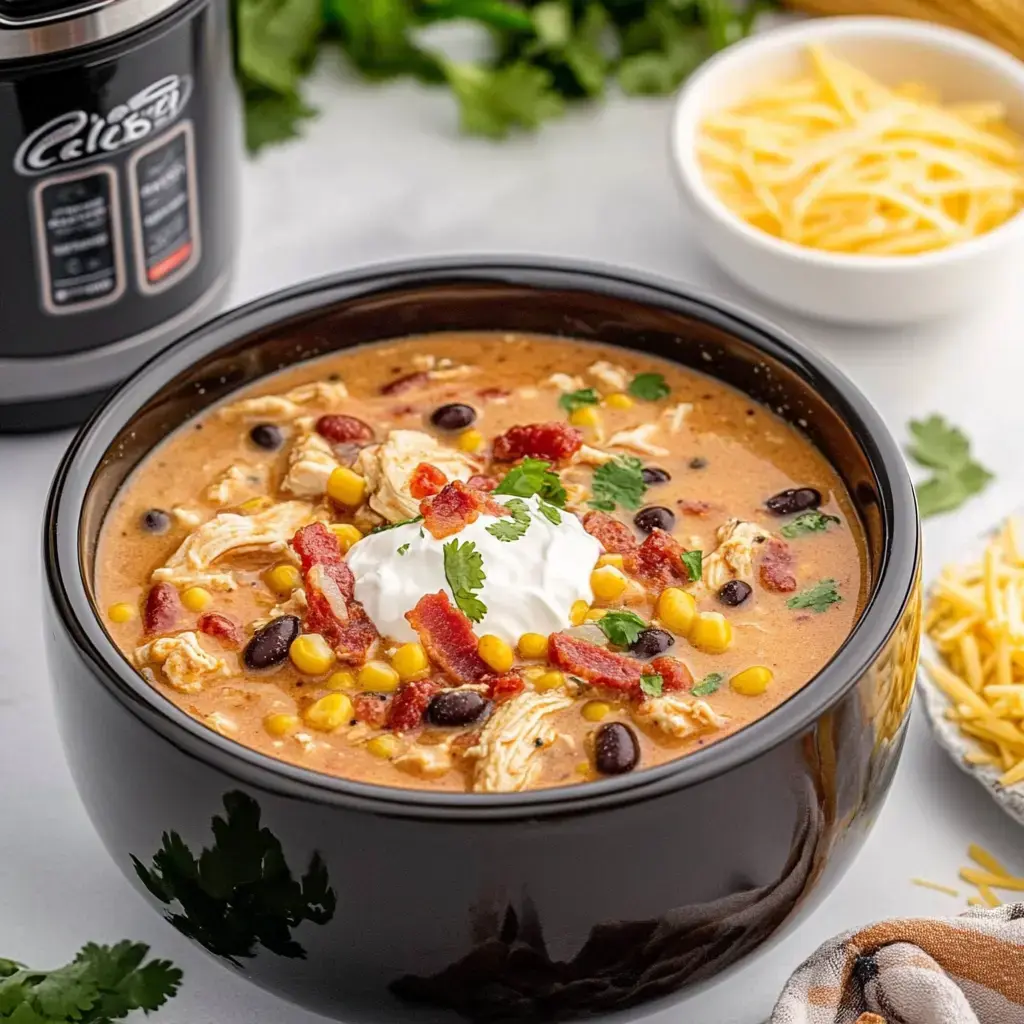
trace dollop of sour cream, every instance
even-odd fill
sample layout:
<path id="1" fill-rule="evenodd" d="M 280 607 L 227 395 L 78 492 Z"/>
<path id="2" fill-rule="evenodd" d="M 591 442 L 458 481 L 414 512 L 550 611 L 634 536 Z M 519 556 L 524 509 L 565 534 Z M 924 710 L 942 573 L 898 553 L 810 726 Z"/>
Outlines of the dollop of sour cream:
<path id="1" fill-rule="evenodd" d="M 355 577 L 355 596 L 383 636 L 406 643 L 418 637 L 404 616 L 425 595 L 442 591 L 454 598 L 444 570 L 444 549 L 447 544 L 472 542 L 481 556 L 485 580 L 482 588 L 473 592 L 487 608 L 482 620 L 473 624 L 476 635 L 493 634 L 514 645 L 523 633 L 533 632 L 545 635 L 570 626 L 570 609 L 578 600 L 593 601 L 589 577 L 603 549 L 599 541 L 586 532 L 576 515 L 559 509 L 560 523 L 554 524 L 541 511 L 537 497 L 523 499 L 531 521 L 524 534 L 515 540 L 501 541 L 486 528 L 512 520 L 483 514 L 457 534 L 438 541 L 418 522 L 367 535 L 349 550 L 348 563 Z M 512 496 L 494 495 L 496 501 L 507 503 Z"/>

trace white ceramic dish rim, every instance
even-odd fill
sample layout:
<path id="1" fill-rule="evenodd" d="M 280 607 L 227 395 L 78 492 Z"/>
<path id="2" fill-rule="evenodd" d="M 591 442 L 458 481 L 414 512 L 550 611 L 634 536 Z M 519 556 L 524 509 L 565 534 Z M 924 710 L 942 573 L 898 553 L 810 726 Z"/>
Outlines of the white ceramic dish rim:
<path id="1" fill-rule="evenodd" d="M 956 29 L 903 18 L 847 16 L 803 21 L 742 40 L 709 60 L 692 75 L 680 93 L 673 113 L 670 142 L 672 162 L 682 188 L 717 222 L 765 252 L 803 263 L 853 270 L 912 270 L 969 260 L 974 255 L 1000 246 L 1014 236 L 1024 234 L 1024 209 L 997 228 L 982 235 L 933 252 L 911 255 L 867 255 L 830 253 L 778 239 L 751 226 L 730 211 L 707 184 L 696 158 L 695 138 L 703 108 L 697 103 L 717 79 L 759 52 L 792 50 L 815 43 L 825 45 L 831 40 L 846 38 L 882 38 L 912 41 L 985 65 L 1015 81 L 1024 99 L 1024 63 L 992 44 Z"/>

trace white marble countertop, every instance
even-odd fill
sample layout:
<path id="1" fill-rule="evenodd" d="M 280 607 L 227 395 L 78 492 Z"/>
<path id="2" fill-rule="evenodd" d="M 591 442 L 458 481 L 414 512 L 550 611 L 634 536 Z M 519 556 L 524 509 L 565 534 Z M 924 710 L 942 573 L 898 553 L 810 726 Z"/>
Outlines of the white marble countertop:
<path id="1" fill-rule="evenodd" d="M 242 182 L 244 233 L 233 300 L 239 302 L 305 278 L 382 259 L 457 252 L 560 254 L 632 266 L 705 286 L 754 308 L 760 305 L 725 279 L 702 255 L 678 206 L 666 159 L 667 101 L 611 100 L 604 107 L 574 114 L 540 134 L 497 145 L 458 137 L 450 98 L 412 85 L 362 87 L 329 68 L 316 81 L 312 97 L 325 108 L 303 141 L 271 151 L 246 166 Z M 204 957 L 149 909 L 109 861 L 84 814 L 63 758 L 52 717 L 41 624 L 40 524 L 48 482 L 70 434 L 0 439 L 0 772 L 0 953 L 43 967 L 63 962 L 86 940 L 142 939 L 185 969 L 183 992 L 156 1018 L 163 1024 L 313 1024 L 321 1018 L 287 1007 Z M 1021 831 L 939 752 L 918 708 L 893 791 L 863 852 L 825 904 L 782 942 L 728 981 L 655 1018 L 661 1024 L 755 1024 L 765 1019 L 787 974 L 827 936 L 882 916 L 958 913 L 964 902 L 911 885 L 912 875 L 953 883 L 970 841 L 981 842 L 1024 874 Z M 1024 369 L 1024 288 L 958 320 L 887 333 L 832 329 L 762 309 L 837 362 L 871 397 L 898 438 L 910 417 L 940 410 L 965 428 L 999 478 L 985 495 L 954 516 L 927 523 L 925 568 L 929 573 L 1002 512 L 1021 503 L 1024 471 L 1017 448 Z"/>

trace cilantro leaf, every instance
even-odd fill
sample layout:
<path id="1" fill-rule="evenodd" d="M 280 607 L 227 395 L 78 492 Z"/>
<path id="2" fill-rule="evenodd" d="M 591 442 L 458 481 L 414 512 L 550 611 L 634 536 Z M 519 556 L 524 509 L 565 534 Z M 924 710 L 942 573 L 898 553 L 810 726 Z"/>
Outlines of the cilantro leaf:
<path id="1" fill-rule="evenodd" d="M 463 131 L 497 139 L 504 138 L 514 128 L 536 128 L 542 121 L 560 116 L 564 109 L 563 98 L 554 90 L 552 73 L 543 67 L 533 66 L 525 61 L 492 70 L 477 64 L 445 63 L 444 69 L 447 80 L 460 105 L 460 120 Z"/>
<path id="2" fill-rule="evenodd" d="M 483 568 L 482 556 L 473 541 L 461 542 L 454 540 L 443 546 L 443 560 L 445 576 L 457 606 L 474 622 L 480 622 L 487 612 L 486 605 L 472 592 L 482 588 L 486 577 Z"/>
<path id="3" fill-rule="evenodd" d="M 562 516 L 559 509 L 539 498 L 539 511 L 546 519 L 554 525 L 560 525 L 562 521 Z"/>
<path id="4" fill-rule="evenodd" d="M 691 582 L 696 582 L 702 578 L 702 551 L 698 550 L 691 550 L 684 552 L 681 556 L 681 560 L 686 569 Z"/>
<path id="5" fill-rule="evenodd" d="M 589 506 L 606 511 L 612 511 L 617 503 L 628 509 L 640 508 L 647 486 L 644 482 L 642 472 L 643 466 L 640 459 L 632 456 L 620 456 L 600 466 L 594 471 L 592 483 L 594 498 L 589 502 Z"/>
<path id="6" fill-rule="evenodd" d="M 526 457 L 520 465 L 513 468 L 498 485 L 494 490 L 493 494 L 507 494 L 525 498 L 538 495 L 547 502 L 560 508 L 564 507 L 566 499 L 566 492 L 557 474 L 552 471 L 550 462 Z"/>
<path id="7" fill-rule="evenodd" d="M 422 521 L 424 516 L 420 515 L 412 518 L 396 522 L 383 524 L 373 528 L 368 535 L 372 535 L 395 529 L 402 526 L 418 523 Z"/>
<path id="8" fill-rule="evenodd" d="M 646 695 L 656 697 L 662 695 L 663 689 L 663 677 L 659 674 L 642 674 L 640 680 L 640 687 L 642 692 Z"/>
<path id="9" fill-rule="evenodd" d="M 638 615 L 633 611 L 617 609 L 609 611 L 595 622 L 612 644 L 621 647 L 628 647 L 636 641 L 642 631 L 648 628 L 648 624 Z"/>
<path id="10" fill-rule="evenodd" d="M 245 137 L 247 149 L 254 154 L 267 146 L 277 144 L 299 136 L 301 123 L 317 116 L 317 110 L 309 106 L 297 95 L 278 95 L 266 90 L 247 90 L 245 110 Z"/>
<path id="11" fill-rule="evenodd" d="M 511 514 L 511 519 L 502 517 L 494 523 L 486 527 L 486 531 L 500 541 L 510 542 L 520 539 L 527 531 L 532 521 L 527 506 L 521 498 L 513 498 L 503 505 Z"/>
<path id="12" fill-rule="evenodd" d="M 600 397 L 594 388 L 586 388 L 575 391 L 564 393 L 560 396 L 558 403 L 561 408 L 571 413 L 582 407 L 598 405 L 600 401 Z"/>
<path id="13" fill-rule="evenodd" d="M 780 532 L 783 537 L 790 539 L 809 533 L 826 531 L 831 523 L 839 524 L 841 520 L 837 517 L 823 513 L 817 510 L 813 510 L 799 515 L 790 522 L 781 527 Z"/>
<path id="14" fill-rule="evenodd" d="M 397 549 L 397 553 L 401 556 L 408 552 L 410 545 L 409 543 L 405 543 Z"/>
<path id="15" fill-rule="evenodd" d="M 635 376 L 628 388 L 630 395 L 645 401 L 656 401 L 667 397 L 670 393 L 670 389 L 663 375 L 659 373 L 642 373 Z"/>
<path id="16" fill-rule="evenodd" d="M 690 691 L 692 695 L 700 697 L 706 696 L 714 693 L 720 688 L 725 678 L 722 673 L 712 672 L 707 675 L 698 683 L 693 686 Z"/>
<path id="17" fill-rule="evenodd" d="M 818 613 L 824 613 L 830 605 L 840 602 L 842 598 L 838 591 L 837 585 L 834 579 L 827 578 L 787 600 L 787 607 L 794 610 L 805 609 L 810 609 Z"/>
<path id="18" fill-rule="evenodd" d="M 916 486 L 920 514 L 925 517 L 957 509 L 973 496 L 981 492 L 994 477 L 992 473 L 971 457 L 970 442 L 963 432 L 938 415 L 933 415 L 924 420 L 910 422 L 909 429 L 913 439 L 907 452 L 916 462 L 934 471 L 933 475 Z"/>

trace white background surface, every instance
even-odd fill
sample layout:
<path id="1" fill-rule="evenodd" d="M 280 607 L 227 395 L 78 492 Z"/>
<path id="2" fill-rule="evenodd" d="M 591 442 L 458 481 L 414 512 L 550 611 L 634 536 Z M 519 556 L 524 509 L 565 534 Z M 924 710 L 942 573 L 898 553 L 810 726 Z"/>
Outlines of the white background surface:
<path id="1" fill-rule="evenodd" d="M 234 303 L 312 276 L 386 258 L 465 252 L 562 254 L 632 266 L 703 286 L 756 308 L 757 304 L 706 262 L 679 209 L 667 163 L 668 102 L 613 99 L 600 109 L 576 113 L 537 136 L 496 145 L 458 137 L 450 98 L 409 85 L 360 87 L 331 67 L 319 75 L 312 97 L 326 109 L 304 140 L 272 151 L 246 166 L 241 185 L 244 225 Z M 163 1024 L 313 1024 L 322 1019 L 289 1007 L 208 960 L 151 911 L 114 869 L 85 817 L 58 744 L 42 647 L 40 544 L 41 516 L 49 479 L 70 436 L 65 434 L 0 441 L 0 954 L 43 967 L 65 961 L 86 940 L 142 939 L 185 969 L 183 992 L 156 1018 Z M 1020 873 L 1024 873 L 1024 834 L 978 788 L 943 758 L 918 708 L 892 794 L 860 858 L 820 910 L 780 944 L 726 983 L 657 1016 L 658 1024 L 755 1024 L 765 1019 L 787 974 L 822 941 L 839 931 L 886 916 L 957 913 L 964 902 L 911 885 L 913 875 L 954 884 L 969 841 L 983 843 Z M 830 329 L 760 307 L 832 358 L 867 392 L 901 441 L 909 417 L 940 410 L 965 428 L 999 479 L 986 494 L 961 512 L 926 525 L 926 571 L 929 576 L 975 534 L 1021 501 L 1024 482 L 1020 440 L 1024 418 L 1024 286 L 956 320 L 888 333 Z"/>

